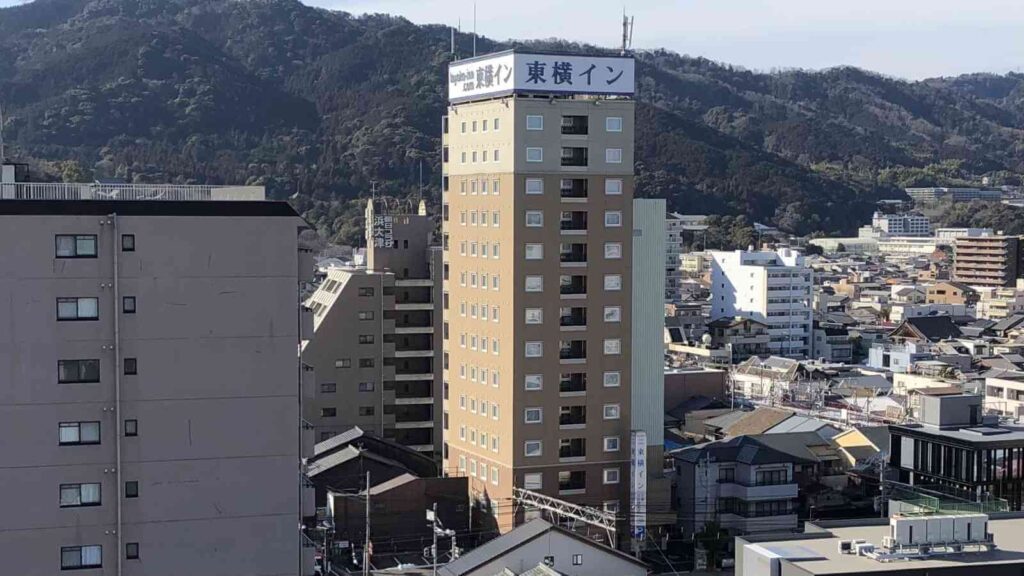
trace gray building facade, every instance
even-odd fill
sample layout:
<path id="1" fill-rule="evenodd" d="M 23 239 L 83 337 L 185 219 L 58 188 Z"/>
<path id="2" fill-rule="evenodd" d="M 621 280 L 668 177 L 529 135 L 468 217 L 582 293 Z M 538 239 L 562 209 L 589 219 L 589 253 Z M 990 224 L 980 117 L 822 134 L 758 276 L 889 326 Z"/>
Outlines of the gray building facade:
<path id="1" fill-rule="evenodd" d="M 120 575 L 311 574 L 312 558 L 297 528 L 303 514 L 312 513 L 312 490 L 301 488 L 301 456 L 313 447 L 300 428 L 301 378 L 296 351 L 302 318 L 298 301 L 301 262 L 312 264 L 298 248 L 298 230 L 304 223 L 286 203 L 213 201 L 111 201 L 91 199 L 93 191 L 84 187 L 69 200 L 49 200 L 36 190 L 5 181 L 0 206 L 0 234 L 6 247 L 0 254 L 0 372 L 5 376 L 0 395 L 0 434 L 11 441 L 0 445 L 0 555 L 5 573 L 29 576 L 84 569 L 87 574 Z"/>

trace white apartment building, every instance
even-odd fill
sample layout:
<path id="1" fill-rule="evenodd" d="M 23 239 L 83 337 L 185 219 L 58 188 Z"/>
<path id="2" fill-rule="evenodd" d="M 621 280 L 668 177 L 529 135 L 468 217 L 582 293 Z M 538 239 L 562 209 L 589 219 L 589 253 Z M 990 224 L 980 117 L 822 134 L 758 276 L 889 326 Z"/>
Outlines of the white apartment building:
<path id="1" fill-rule="evenodd" d="M 740 316 L 769 324 L 770 337 L 769 350 L 772 354 L 793 357 L 805 357 L 809 355 L 812 326 L 811 304 L 812 274 L 801 253 L 788 249 L 775 251 L 752 251 L 712 252 L 712 306 L 711 319 Z"/>
<path id="2" fill-rule="evenodd" d="M 914 213 L 886 214 L 875 212 L 872 218 L 872 227 L 890 236 L 930 236 L 932 232 L 929 219 L 923 215 Z"/>
<path id="3" fill-rule="evenodd" d="M 684 233 L 687 229 L 688 220 L 685 220 L 679 213 L 669 213 L 665 219 L 665 301 L 671 303 L 681 299 L 681 284 L 683 277 L 681 266 L 681 261 L 683 253 L 683 239 Z"/>

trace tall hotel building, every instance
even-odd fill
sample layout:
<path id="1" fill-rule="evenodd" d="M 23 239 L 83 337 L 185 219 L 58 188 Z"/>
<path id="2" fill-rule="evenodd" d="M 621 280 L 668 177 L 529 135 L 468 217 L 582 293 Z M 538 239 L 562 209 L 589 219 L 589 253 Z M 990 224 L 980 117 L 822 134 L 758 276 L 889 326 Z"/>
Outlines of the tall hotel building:
<path id="1" fill-rule="evenodd" d="M 451 63 L 449 70 L 450 107 L 443 123 L 444 348 L 445 422 L 444 464 L 447 475 L 468 475 L 473 494 L 503 531 L 513 524 L 513 486 L 607 510 L 626 510 L 630 475 L 631 307 L 634 105 L 634 63 L 631 58 L 573 56 L 509 51 Z"/>

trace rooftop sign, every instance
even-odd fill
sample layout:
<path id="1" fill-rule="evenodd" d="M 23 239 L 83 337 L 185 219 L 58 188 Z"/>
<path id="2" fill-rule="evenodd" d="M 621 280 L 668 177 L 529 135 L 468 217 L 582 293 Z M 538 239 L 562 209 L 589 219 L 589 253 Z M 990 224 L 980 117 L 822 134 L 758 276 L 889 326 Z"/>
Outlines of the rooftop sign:
<path id="1" fill-rule="evenodd" d="M 630 95 L 634 93 L 635 75 L 634 59 L 627 57 L 582 56 L 538 53 L 525 53 L 510 51 L 454 62 L 449 65 L 448 79 L 449 101 L 456 102 L 500 96 L 513 93 Z"/>

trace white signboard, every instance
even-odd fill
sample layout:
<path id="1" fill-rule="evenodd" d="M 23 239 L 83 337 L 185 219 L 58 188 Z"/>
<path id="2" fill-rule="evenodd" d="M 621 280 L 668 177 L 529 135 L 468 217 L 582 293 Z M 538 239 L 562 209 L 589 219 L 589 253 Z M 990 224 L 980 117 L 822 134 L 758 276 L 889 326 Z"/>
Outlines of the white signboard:
<path id="1" fill-rule="evenodd" d="M 372 229 L 372 237 L 373 247 L 378 248 L 394 248 L 393 227 L 393 217 L 389 215 L 379 215 L 374 217 Z"/>
<path id="2" fill-rule="evenodd" d="M 622 57 L 581 56 L 504 52 L 493 55 L 454 62 L 449 65 L 448 81 L 449 101 L 456 102 L 515 93 L 568 93 L 618 95 L 633 95 L 635 82 L 635 64 L 632 58 Z"/>
<path id="3" fill-rule="evenodd" d="M 633 431 L 631 437 L 631 500 L 632 534 L 635 539 L 644 540 L 646 527 L 647 485 L 647 436 L 645 431 Z"/>

